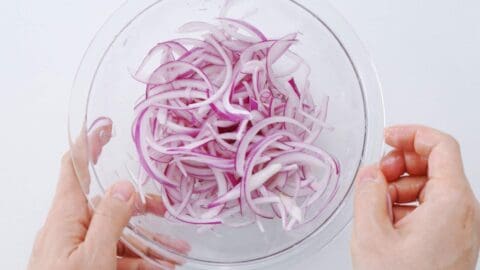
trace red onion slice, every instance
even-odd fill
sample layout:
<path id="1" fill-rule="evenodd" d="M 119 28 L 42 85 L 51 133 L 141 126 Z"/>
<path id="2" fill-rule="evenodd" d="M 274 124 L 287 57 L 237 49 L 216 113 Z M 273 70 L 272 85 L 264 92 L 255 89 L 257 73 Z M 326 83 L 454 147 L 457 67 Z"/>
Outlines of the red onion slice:
<path id="1" fill-rule="evenodd" d="M 133 77 L 146 85 L 146 93 L 135 106 L 134 111 L 137 115 L 133 124 L 132 133 L 142 171 L 141 185 L 153 180 L 161 195 L 170 220 L 183 223 L 206 226 L 201 228 L 208 229 L 219 224 L 235 227 L 257 224 L 263 230 L 262 218 L 281 219 L 282 228 L 288 231 L 311 221 L 320 214 L 336 194 L 340 173 L 338 161 L 315 143 L 325 128 L 332 129 L 326 123 L 329 101 L 328 96 L 316 105 L 310 90 L 309 76 L 311 71 L 305 60 L 292 51 L 297 41 L 297 32 L 277 39 L 270 39 L 259 29 L 245 21 L 227 18 L 222 15 L 217 24 L 201 22 L 191 22 L 180 27 L 179 32 L 203 32 L 203 39 L 180 38 L 158 44 L 148 53 Z M 105 121 L 100 119 L 93 124 L 100 125 Z M 156 63 L 152 70 L 146 68 Z M 159 54 L 162 58 L 156 62 Z"/>

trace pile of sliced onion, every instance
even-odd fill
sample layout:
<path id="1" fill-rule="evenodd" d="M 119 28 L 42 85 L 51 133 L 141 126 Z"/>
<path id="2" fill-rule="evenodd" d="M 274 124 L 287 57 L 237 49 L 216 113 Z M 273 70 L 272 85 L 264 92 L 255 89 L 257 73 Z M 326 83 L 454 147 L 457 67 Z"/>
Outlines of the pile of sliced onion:
<path id="1" fill-rule="evenodd" d="M 310 67 L 290 48 L 298 42 L 296 33 L 277 39 L 269 39 L 259 30 L 245 21 L 219 17 L 216 24 L 197 22 L 188 23 L 180 28 L 181 33 L 201 32 L 202 39 L 186 38 L 175 39 L 158 44 L 147 55 L 134 75 L 135 79 L 146 85 L 146 93 L 135 106 L 136 115 L 132 132 L 143 174 L 143 182 L 153 181 L 161 194 L 166 208 L 168 219 L 190 224 L 207 225 L 223 224 L 238 227 L 254 223 L 261 224 L 261 219 L 279 219 L 285 230 L 290 230 L 311 220 L 319 215 L 335 194 L 338 186 L 339 166 L 335 158 L 315 144 L 321 133 L 327 126 L 325 122 L 328 108 L 328 96 L 316 105 L 311 95 L 309 81 Z"/>

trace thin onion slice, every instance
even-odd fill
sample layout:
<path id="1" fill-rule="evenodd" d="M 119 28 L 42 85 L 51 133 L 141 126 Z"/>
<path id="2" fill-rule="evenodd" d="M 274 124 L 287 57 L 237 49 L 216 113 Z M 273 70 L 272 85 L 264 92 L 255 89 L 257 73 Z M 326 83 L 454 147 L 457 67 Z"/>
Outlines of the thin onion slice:
<path id="1" fill-rule="evenodd" d="M 270 39 L 260 30 L 246 21 L 228 18 L 223 15 L 215 23 L 197 22 L 187 23 L 178 29 L 183 33 L 202 32 L 204 39 L 182 38 L 157 44 L 142 61 L 134 77 L 138 81 L 145 84 L 146 93 L 134 107 L 136 115 L 133 125 L 132 134 L 141 168 L 142 185 L 152 180 L 160 193 L 167 212 L 166 218 L 181 223 L 202 225 L 203 231 L 219 224 L 235 227 L 257 224 L 262 232 L 265 228 L 261 219 L 280 219 L 282 227 L 286 230 L 294 229 L 318 216 L 335 196 L 340 175 L 340 167 L 337 159 L 317 145 L 317 140 L 323 131 L 333 129 L 326 123 L 329 101 L 327 96 L 317 106 L 310 91 L 309 75 L 311 71 L 305 60 L 291 50 L 298 43 L 296 32 L 277 39 Z M 106 119 L 99 119 L 95 125 L 105 123 Z M 281 64 L 281 71 L 276 71 Z"/>

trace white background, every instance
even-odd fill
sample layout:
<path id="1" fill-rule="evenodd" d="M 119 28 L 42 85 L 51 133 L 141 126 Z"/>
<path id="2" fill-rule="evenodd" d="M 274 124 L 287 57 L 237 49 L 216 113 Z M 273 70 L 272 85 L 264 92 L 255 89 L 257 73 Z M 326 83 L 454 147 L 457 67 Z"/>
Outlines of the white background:
<path id="1" fill-rule="evenodd" d="M 96 31 L 111 13 L 121 4 L 122 0 L 10 0 L 0 0 L 0 182 L 0 269 L 25 269 L 34 236 L 44 219 L 54 191 L 61 154 L 67 149 L 67 115 L 69 91 L 76 68 L 86 47 Z M 480 167 L 478 163 L 478 150 L 480 106 L 480 24 L 479 20 L 480 4 L 479 0 L 406 0 L 402 1 L 386 0 L 333 0 L 332 2 L 353 26 L 370 51 L 383 83 L 388 124 L 405 123 L 421 123 L 445 130 L 455 135 L 462 144 L 466 170 L 477 195 L 480 195 Z M 348 247 L 350 232 L 348 228 L 327 249 L 314 258 L 304 260 L 298 269 L 351 269 Z"/>

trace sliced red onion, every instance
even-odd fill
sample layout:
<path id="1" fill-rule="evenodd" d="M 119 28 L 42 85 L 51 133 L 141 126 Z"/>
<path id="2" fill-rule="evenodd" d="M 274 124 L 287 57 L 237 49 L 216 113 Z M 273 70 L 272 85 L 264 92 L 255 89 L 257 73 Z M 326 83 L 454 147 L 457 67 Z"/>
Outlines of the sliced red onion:
<path id="1" fill-rule="evenodd" d="M 290 230 L 312 220 L 312 216 L 318 216 L 337 193 L 340 171 L 338 161 L 315 143 L 325 128 L 331 129 L 326 122 L 329 101 L 327 97 L 316 105 L 312 97 L 309 80 L 310 68 L 300 56 L 291 50 L 297 42 L 297 32 L 277 39 L 270 39 L 256 27 L 242 20 L 226 18 L 224 13 L 217 23 L 193 22 L 181 26 L 179 32 L 203 32 L 203 39 L 181 38 L 157 44 L 146 56 L 133 78 L 146 85 L 146 93 L 135 106 L 134 110 L 137 116 L 133 124 L 132 133 L 143 175 L 141 185 L 153 180 L 167 210 L 166 218 L 177 222 L 200 225 L 205 231 L 219 224 L 235 227 L 257 224 L 264 231 L 262 219 L 281 219 L 282 228 Z M 104 119 L 98 119 L 92 126 L 107 124 Z M 313 209 L 319 202 L 321 209 Z M 286 58 L 290 64 L 283 66 Z"/>
<path id="2" fill-rule="evenodd" d="M 259 188 L 273 176 L 281 171 L 281 164 L 271 164 L 262 170 L 251 176 L 247 188 L 247 192 L 251 192 Z M 229 191 L 229 192 L 224 195 L 222 195 L 216 200 L 210 204 L 210 208 L 233 200 L 237 200 L 240 196 L 241 185 L 236 185 L 236 186 Z"/>
<path id="3" fill-rule="evenodd" d="M 230 36 L 240 41 L 247 42 L 253 42 L 251 43 L 259 42 L 267 40 L 266 36 L 258 29 L 252 25 L 244 21 L 228 18 L 217 18 L 228 25 L 233 25 L 236 29 L 228 27 L 223 28 L 226 33 Z M 251 36 L 246 36 L 242 34 L 238 33 L 238 29 L 242 29 L 251 34 Z"/>

